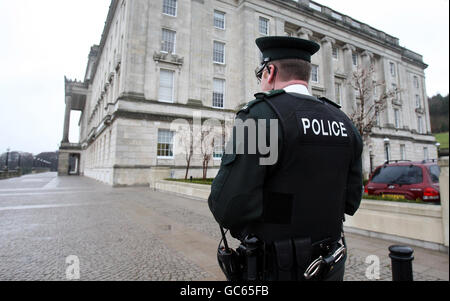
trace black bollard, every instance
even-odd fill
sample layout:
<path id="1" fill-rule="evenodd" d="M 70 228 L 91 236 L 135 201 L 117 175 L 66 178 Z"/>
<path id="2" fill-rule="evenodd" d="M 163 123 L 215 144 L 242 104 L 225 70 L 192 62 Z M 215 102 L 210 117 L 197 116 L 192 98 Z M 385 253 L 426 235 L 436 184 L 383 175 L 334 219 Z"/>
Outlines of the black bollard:
<path id="1" fill-rule="evenodd" d="M 413 281 L 413 273 L 412 262 L 414 259 L 413 255 L 414 251 L 411 247 L 405 246 L 392 246 L 388 248 L 390 252 L 389 256 L 392 262 L 392 277 L 393 281 Z"/>

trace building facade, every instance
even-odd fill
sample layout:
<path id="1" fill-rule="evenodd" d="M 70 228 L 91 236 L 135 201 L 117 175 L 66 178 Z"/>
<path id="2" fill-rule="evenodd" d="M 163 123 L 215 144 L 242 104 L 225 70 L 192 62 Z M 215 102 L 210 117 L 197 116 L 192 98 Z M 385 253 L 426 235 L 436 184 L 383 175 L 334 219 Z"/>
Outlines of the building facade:
<path id="1" fill-rule="evenodd" d="M 307 0 L 112 0 L 100 44 L 91 47 L 84 82 L 66 80 L 66 115 L 63 140 L 60 148 L 59 174 L 67 174 L 69 158 L 76 158 L 81 174 L 115 186 L 130 185 L 147 185 L 158 177 L 184 177 L 186 163 L 185 156 L 174 149 L 175 134 L 171 125 L 174 120 L 181 119 L 193 120 L 193 112 L 199 112 L 202 119 L 232 120 L 238 108 L 252 99 L 259 88 L 253 72 L 261 61 L 261 54 L 253 41 L 258 37 L 275 35 L 294 36 L 315 41 L 321 44 L 321 51 L 314 56 L 310 92 L 316 96 L 324 96 L 339 103 L 347 114 L 354 112 L 358 105 L 358 94 L 350 84 L 353 72 L 373 65 L 373 81 L 385 84 L 373 92 L 375 96 L 391 89 L 398 90 L 396 97 L 388 101 L 386 109 L 377 115 L 376 124 L 364 150 L 364 170 L 367 177 L 371 169 L 389 160 L 420 160 L 437 158 L 436 142 L 431 133 L 424 71 L 427 67 L 420 55 L 400 46 L 398 39 L 329 8 Z M 71 110 L 81 110 L 79 143 L 69 143 L 68 136 Z M 221 141 L 216 144 L 208 175 L 214 177 L 220 165 L 220 150 L 225 144 Z M 194 155 L 189 176 L 197 177 L 201 175 L 202 160 L 200 155 Z"/>

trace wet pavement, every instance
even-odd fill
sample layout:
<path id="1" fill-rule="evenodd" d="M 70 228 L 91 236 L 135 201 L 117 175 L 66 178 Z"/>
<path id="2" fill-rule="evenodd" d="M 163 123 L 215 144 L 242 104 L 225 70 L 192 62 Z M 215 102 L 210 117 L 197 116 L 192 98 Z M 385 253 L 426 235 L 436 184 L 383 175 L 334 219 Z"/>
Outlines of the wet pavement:
<path id="1" fill-rule="evenodd" d="M 66 280 L 70 277 L 74 261 L 65 261 L 75 255 L 78 260 L 80 280 L 225 280 L 217 264 L 216 252 L 221 233 L 205 201 L 186 198 L 165 193 L 151 191 L 147 187 L 113 188 L 85 177 L 57 177 L 55 172 L 0 181 L 0 280 Z M 388 256 L 388 247 L 395 243 L 378 239 L 368 238 L 354 234 L 346 234 L 350 249 L 345 280 L 391 280 L 390 260 Z M 449 280 L 449 255 L 415 247 L 414 280 Z M 237 241 L 231 241 L 233 246 L 237 246 Z M 376 268 L 378 261 L 380 269 Z"/>

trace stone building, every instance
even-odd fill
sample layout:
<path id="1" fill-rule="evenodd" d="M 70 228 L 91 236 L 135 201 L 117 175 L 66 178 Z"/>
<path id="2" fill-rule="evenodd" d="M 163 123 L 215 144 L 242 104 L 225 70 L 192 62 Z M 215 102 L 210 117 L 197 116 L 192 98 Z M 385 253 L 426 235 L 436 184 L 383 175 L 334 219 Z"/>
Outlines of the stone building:
<path id="1" fill-rule="evenodd" d="M 321 51 L 314 56 L 310 90 L 313 95 L 324 96 L 341 104 L 346 113 L 351 114 L 357 106 L 358 96 L 349 83 L 353 72 L 359 68 L 373 65 L 375 73 L 372 80 L 385 83 L 384 90 L 393 89 L 400 91 L 394 100 L 388 102 L 387 109 L 377 116 L 377 124 L 364 150 L 364 169 L 367 176 L 371 168 L 390 160 L 406 159 L 414 161 L 437 158 L 436 142 L 431 133 L 424 73 L 427 66 L 420 55 L 401 46 L 398 39 L 329 8 L 307 0 L 112 0 L 100 44 L 91 47 L 84 82 L 65 80 L 66 94 L 66 114 L 63 140 L 61 144 L 59 174 L 68 174 L 70 158 L 75 158 L 77 168 L 81 174 L 115 186 L 128 185 L 147 185 L 158 177 L 183 177 L 186 165 L 185 156 L 174 151 L 174 133 L 171 129 L 171 122 L 178 118 L 192 119 L 193 112 L 201 112 L 203 119 L 233 119 L 237 107 L 251 100 L 259 88 L 253 72 L 260 62 L 261 55 L 254 42 L 256 38 L 269 35 L 288 35 L 313 40 L 321 44 Z M 68 136 L 71 110 L 81 110 L 79 143 L 69 143 Z M 209 177 L 214 176 L 220 163 L 220 149 L 224 146 L 222 141 L 215 146 L 214 159 L 210 161 Z M 201 176 L 202 160 L 197 154 L 192 162 L 191 176 Z"/>

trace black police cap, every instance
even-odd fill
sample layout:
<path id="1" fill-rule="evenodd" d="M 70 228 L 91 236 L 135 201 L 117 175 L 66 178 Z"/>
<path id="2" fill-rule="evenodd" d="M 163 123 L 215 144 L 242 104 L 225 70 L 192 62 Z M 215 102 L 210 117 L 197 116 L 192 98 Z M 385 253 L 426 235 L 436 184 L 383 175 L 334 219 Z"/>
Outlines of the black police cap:
<path id="1" fill-rule="evenodd" d="M 311 56 L 318 52 L 320 48 L 320 45 L 312 41 L 292 37 L 274 36 L 269 37 L 263 37 L 256 40 L 257 45 L 263 54 L 264 60 L 274 61 L 284 59 L 300 59 L 311 63 Z"/>

